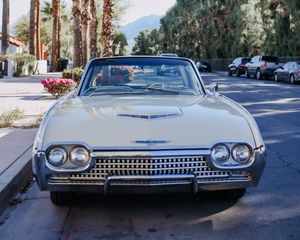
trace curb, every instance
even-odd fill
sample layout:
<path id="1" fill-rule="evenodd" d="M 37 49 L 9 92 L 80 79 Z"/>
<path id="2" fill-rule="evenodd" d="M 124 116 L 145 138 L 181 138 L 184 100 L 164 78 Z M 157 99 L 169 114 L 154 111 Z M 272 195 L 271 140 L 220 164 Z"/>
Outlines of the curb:
<path id="1" fill-rule="evenodd" d="M 32 146 L 24 152 L 18 159 L 18 160 L 13 163 L 0 177 L 0 216 L 2 215 L 9 205 L 10 202 L 20 190 L 21 187 L 25 185 L 27 181 L 32 174 L 31 163 Z"/>

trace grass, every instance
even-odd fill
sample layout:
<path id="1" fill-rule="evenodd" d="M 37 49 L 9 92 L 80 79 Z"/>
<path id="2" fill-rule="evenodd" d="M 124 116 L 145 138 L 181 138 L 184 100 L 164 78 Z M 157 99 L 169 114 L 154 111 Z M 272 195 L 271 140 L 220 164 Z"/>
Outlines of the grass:
<path id="1" fill-rule="evenodd" d="M 0 128 L 6 128 L 11 127 L 14 121 L 18 120 L 23 118 L 24 112 L 18 108 L 14 108 L 16 109 L 11 109 L 1 114 L 0 115 Z"/>

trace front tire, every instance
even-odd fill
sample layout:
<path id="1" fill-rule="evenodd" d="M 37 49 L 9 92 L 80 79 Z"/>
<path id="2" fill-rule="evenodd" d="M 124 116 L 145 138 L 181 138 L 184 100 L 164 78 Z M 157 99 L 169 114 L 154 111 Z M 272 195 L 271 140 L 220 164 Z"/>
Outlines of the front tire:
<path id="1" fill-rule="evenodd" d="M 228 76 L 232 76 L 231 70 L 228 70 Z"/>
<path id="2" fill-rule="evenodd" d="M 278 80 L 278 76 L 277 72 L 274 76 L 274 81 L 277 82 L 278 82 L 279 78 Z"/>
<path id="3" fill-rule="evenodd" d="M 237 68 L 236 72 L 236 76 L 239 77 L 241 76 L 239 75 L 241 75 L 239 70 Z"/>
<path id="4" fill-rule="evenodd" d="M 250 75 L 247 68 L 245 71 L 245 78 L 250 78 Z"/>
<path id="5" fill-rule="evenodd" d="M 261 80 L 262 79 L 262 75 L 259 69 L 257 69 L 256 74 L 256 78 L 257 80 Z"/>
<path id="6" fill-rule="evenodd" d="M 293 74 L 291 74 L 290 77 L 290 84 L 294 84 L 295 80 L 295 78 Z"/>
<path id="7" fill-rule="evenodd" d="M 51 201 L 54 205 L 61 206 L 66 206 L 71 204 L 72 200 L 72 193 L 68 192 L 63 192 L 51 191 L 50 194 Z"/>

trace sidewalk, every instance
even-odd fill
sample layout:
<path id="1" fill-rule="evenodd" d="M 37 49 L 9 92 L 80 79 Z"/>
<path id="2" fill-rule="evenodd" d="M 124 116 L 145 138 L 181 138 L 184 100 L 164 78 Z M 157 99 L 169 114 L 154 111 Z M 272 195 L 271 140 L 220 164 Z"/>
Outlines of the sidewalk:
<path id="1" fill-rule="evenodd" d="M 28 179 L 31 175 L 31 161 L 32 147 L 37 130 L 38 129 L 16 129 L 8 133 L 0 138 L 0 202 L 0 217 L 7 208 L 12 198 L 19 192 L 21 187 L 25 185 Z"/>

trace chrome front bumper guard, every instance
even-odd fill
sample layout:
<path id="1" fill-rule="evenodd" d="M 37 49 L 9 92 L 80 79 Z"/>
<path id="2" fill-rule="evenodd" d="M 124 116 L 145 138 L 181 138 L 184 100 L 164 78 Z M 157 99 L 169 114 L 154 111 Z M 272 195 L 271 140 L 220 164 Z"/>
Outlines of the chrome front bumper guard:
<path id="1" fill-rule="evenodd" d="M 144 181 L 142 180 L 150 181 L 154 180 L 158 181 L 160 180 L 164 181 L 169 180 L 191 180 L 192 188 L 194 194 L 195 192 L 195 195 L 198 191 L 198 183 L 196 175 L 174 175 L 170 176 L 111 176 L 107 177 L 106 181 L 105 181 L 103 189 L 104 195 L 108 194 L 109 188 L 113 182 L 114 181 L 123 181 L 127 182 L 132 181 Z M 158 184 L 156 185 L 160 186 L 160 184 Z M 155 184 L 152 184 L 153 187 Z"/>

